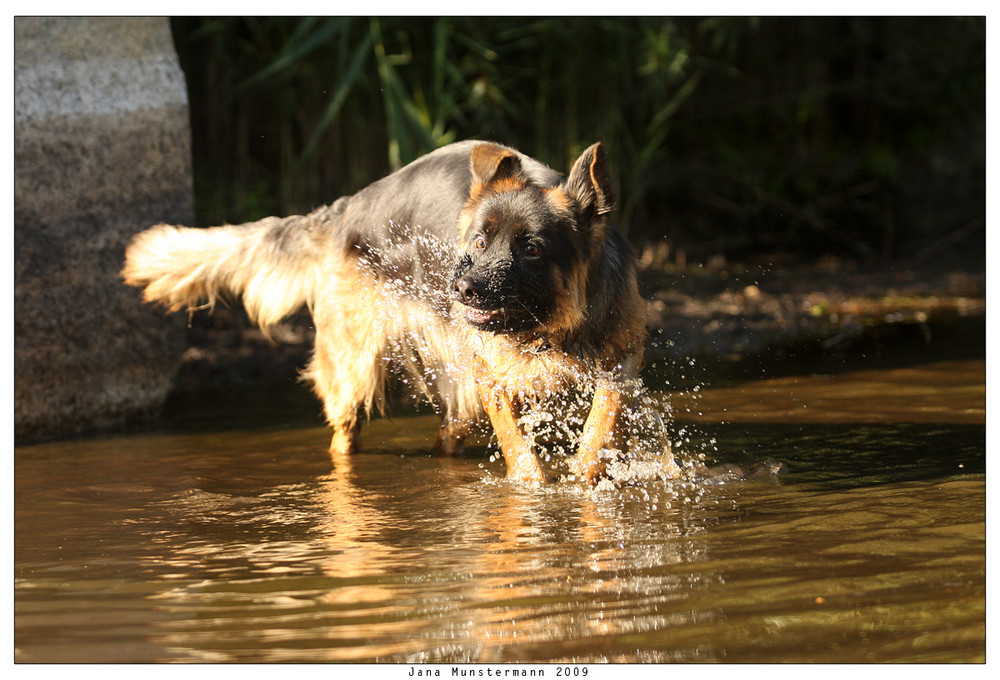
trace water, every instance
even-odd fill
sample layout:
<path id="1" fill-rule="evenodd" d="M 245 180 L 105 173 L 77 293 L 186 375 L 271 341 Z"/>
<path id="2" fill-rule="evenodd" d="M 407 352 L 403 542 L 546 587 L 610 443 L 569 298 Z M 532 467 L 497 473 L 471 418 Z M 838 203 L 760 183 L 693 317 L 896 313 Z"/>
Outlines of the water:
<path id="1" fill-rule="evenodd" d="M 17 448 L 15 459 L 15 659 L 22 662 L 732 662 L 982 662 L 985 655 L 985 361 L 978 355 L 918 363 L 867 362 L 861 370 L 792 374 L 654 394 L 676 416 L 670 432 L 680 455 L 723 468 L 693 472 L 672 484 L 656 480 L 594 494 L 571 482 L 533 490 L 509 485 L 483 440 L 462 458 L 442 458 L 426 448 L 436 433 L 436 418 L 416 414 L 375 421 L 364 431 L 368 451 L 334 468 L 325 452 L 329 434 L 313 418 L 319 406 L 306 394 L 294 391 L 179 403 L 156 427 Z M 726 471 L 739 465 L 745 478 L 764 459 L 783 463 L 788 473 L 743 479 Z"/>

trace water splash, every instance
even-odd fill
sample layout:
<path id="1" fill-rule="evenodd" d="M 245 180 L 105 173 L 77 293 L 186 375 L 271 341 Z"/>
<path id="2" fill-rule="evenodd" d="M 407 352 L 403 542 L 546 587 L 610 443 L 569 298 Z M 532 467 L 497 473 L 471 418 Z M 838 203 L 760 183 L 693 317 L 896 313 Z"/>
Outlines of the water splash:
<path id="1" fill-rule="evenodd" d="M 376 275 L 382 290 L 386 324 L 394 319 L 401 332 L 387 334 L 390 343 L 383 360 L 400 381 L 426 398 L 438 414 L 446 418 L 459 409 L 449 402 L 458 399 L 477 399 L 479 395 L 459 394 L 468 380 L 471 348 L 455 346 L 454 336 L 448 333 L 447 324 L 464 323 L 451 318 L 450 263 L 456 260 L 456 242 L 406 224 L 390 223 L 387 233 L 378 243 L 368 243 L 358 265 Z M 703 473 L 706 454 L 703 441 L 695 445 L 687 429 L 673 430 L 673 407 L 664 396 L 651 394 L 638 379 L 624 383 L 607 375 L 570 369 L 569 388 L 548 388 L 540 394 L 529 393 L 518 423 L 546 468 L 565 481 L 577 480 L 568 463 L 576 453 L 584 425 L 596 387 L 609 378 L 626 391 L 627 452 L 602 451 L 608 460 L 607 475 L 591 492 L 598 494 L 646 486 L 688 488 Z M 686 380 L 685 370 L 695 367 L 693 358 L 678 368 L 680 381 Z M 411 318 L 417 309 L 423 310 L 424 318 Z M 502 455 L 495 449 L 489 460 L 496 461 Z"/>

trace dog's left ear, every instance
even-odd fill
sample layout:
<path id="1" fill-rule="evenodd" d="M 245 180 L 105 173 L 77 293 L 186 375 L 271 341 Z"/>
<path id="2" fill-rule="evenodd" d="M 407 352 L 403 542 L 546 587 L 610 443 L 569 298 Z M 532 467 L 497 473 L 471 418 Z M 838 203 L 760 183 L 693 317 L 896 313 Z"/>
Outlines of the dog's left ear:
<path id="1" fill-rule="evenodd" d="M 581 213 L 591 218 L 612 212 L 614 208 L 614 199 L 609 175 L 602 146 L 599 141 L 584 151 L 574 164 L 565 185 L 566 192 L 580 205 Z"/>

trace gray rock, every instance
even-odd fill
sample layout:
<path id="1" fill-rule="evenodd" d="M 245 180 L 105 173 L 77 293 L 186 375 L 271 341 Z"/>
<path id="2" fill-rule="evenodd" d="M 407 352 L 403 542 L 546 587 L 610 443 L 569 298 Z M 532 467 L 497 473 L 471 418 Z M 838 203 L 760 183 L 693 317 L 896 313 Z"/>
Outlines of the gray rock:
<path id="1" fill-rule="evenodd" d="M 63 434 L 152 414 L 162 405 L 177 369 L 184 346 L 184 320 L 142 303 L 137 290 L 124 286 L 119 277 L 126 243 L 133 234 L 157 222 L 189 223 L 193 221 L 192 173 L 186 88 L 166 18 L 15 18 L 15 280 L 14 284 L 15 348 L 15 437 L 18 441 Z"/>

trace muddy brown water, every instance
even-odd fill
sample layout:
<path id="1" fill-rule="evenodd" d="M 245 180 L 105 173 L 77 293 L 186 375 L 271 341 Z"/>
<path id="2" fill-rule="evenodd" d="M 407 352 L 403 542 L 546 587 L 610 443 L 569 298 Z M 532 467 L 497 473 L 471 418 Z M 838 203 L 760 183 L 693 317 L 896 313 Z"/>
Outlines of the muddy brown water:
<path id="1" fill-rule="evenodd" d="M 365 432 L 367 451 L 334 468 L 324 450 L 328 433 L 312 418 L 317 408 L 308 394 L 271 392 L 177 403 L 163 421 L 143 429 L 20 447 L 15 450 L 15 660 L 22 662 L 567 662 L 982 662 L 985 658 L 985 360 L 974 353 L 892 364 L 881 357 L 839 372 L 801 372 L 656 393 L 674 419 L 670 429 L 678 454 L 751 470 L 760 459 L 782 462 L 787 474 L 743 480 L 717 472 L 593 493 L 567 481 L 542 489 L 519 488 L 502 481 L 503 466 L 481 445 L 460 458 L 442 458 L 429 451 L 437 420 L 425 414 L 374 420 Z"/>

